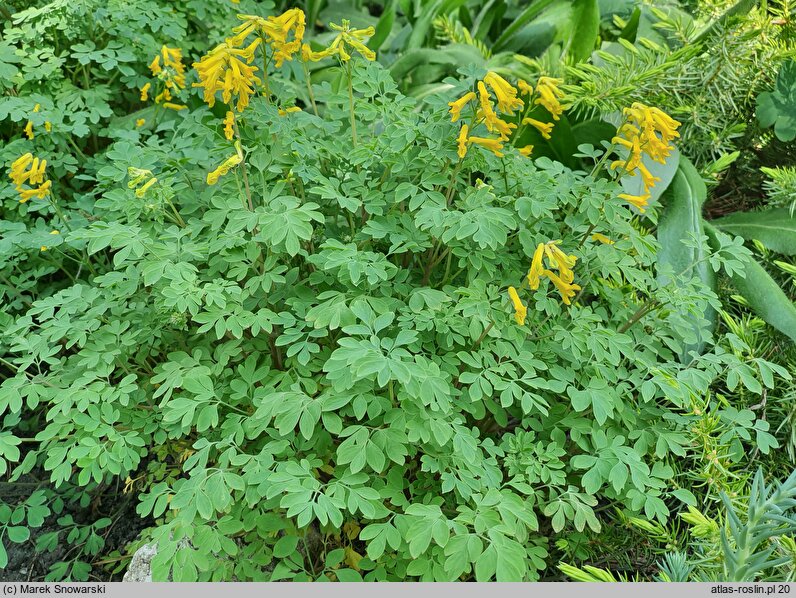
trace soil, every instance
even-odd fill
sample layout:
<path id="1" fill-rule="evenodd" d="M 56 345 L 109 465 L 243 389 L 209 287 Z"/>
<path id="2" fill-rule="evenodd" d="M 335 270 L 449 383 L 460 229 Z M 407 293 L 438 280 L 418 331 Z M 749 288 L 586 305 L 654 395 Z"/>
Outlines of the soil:
<path id="1" fill-rule="evenodd" d="M 129 558 L 107 558 L 110 553 L 117 551 L 125 557 L 132 556 L 125 549 L 128 544 L 136 539 L 143 530 L 155 524 L 150 518 L 142 518 L 134 511 L 138 502 L 136 493 L 123 494 L 120 488 L 114 486 L 96 490 L 89 505 L 82 507 L 77 503 L 66 503 L 61 514 L 51 515 L 40 528 L 30 528 L 31 536 L 25 543 L 17 544 L 6 541 L 4 543 L 9 559 L 8 565 L 0 571 L 0 582 L 43 581 L 52 565 L 69 557 L 71 546 L 65 542 L 65 538 L 62 533 L 59 544 L 54 551 L 37 553 L 35 547 L 37 539 L 45 534 L 62 529 L 56 522 L 59 517 L 69 514 L 76 523 L 87 524 L 105 517 L 112 519 L 112 524 L 102 530 L 105 540 L 105 547 L 92 560 L 92 568 L 88 581 L 121 581 Z M 8 504 L 13 505 L 23 500 L 38 488 L 46 487 L 46 482 L 35 481 L 35 476 L 28 476 L 16 483 L 0 482 L 0 498 Z M 113 565 L 124 564 L 120 571 L 113 572 Z M 46 480 L 46 473 L 40 476 Z"/>

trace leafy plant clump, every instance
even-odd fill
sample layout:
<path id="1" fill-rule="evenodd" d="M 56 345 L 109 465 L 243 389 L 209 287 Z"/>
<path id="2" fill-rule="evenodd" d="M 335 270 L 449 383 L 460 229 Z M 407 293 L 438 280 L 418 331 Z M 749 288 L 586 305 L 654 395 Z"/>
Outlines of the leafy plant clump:
<path id="1" fill-rule="evenodd" d="M 54 487 L 83 495 L 118 482 L 139 495 L 138 514 L 157 520 L 146 537 L 159 545 L 152 575 L 160 580 L 536 580 L 556 570 L 556 541 L 600 532 L 604 504 L 665 524 L 682 505 L 696 502 L 674 460 L 699 452 L 689 432 L 709 414 L 736 455 L 755 446 L 765 454 L 778 445 L 765 420 L 708 399 L 710 386 L 730 373 L 729 385 L 758 393 L 788 372 L 757 357 L 749 363 L 712 340 L 705 313 L 718 299 L 694 272 L 698 266 L 739 276 L 748 257 L 740 242 L 716 231 L 710 250 L 702 237 L 688 240 L 698 263 L 656 268 L 658 241 L 638 223 L 641 210 L 654 219 L 658 206 L 647 203 L 656 181 L 641 158 L 666 163 L 679 123 L 641 103 L 630 107 L 608 152 L 589 149 L 590 171 L 575 171 L 541 157 L 522 141 L 525 128 L 551 137 L 566 103 L 554 79 L 512 83 L 493 73 L 464 68 L 448 93 L 425 98 L 432 109 L 418 112 L 365 44 L 373 29 L 354 29 L 344 20 L 325 49 L 303 44 L 304 13 L 295 9 L 271 18 L 245 14 L 226 40 L 185 70 L 180 52 L 165 44 L 150 64 L 145 96 L 157 106 L 144 134 L 132 123 L 108 127 L 111 146 L 81 178 L 93 194 L 66 193 L 47 146 L 36 138 L 19 140 L 3 152 L 11 175 L 4 196 L 2 292 L 0 472 L 15 480 L 36 470 Z M 303 77 L 317 60 L 336 64 L 334 80 L 318 85 Z M 186 94 L 191 85 L 201 87 L 205 104 L 176 103 L 162 93 Z M 20 517 L 1 510 L 10 541 L 24 541 Z M 636 179 L 640 193 L 628 195 L 620 182 Z M 309 103 L 297 107 L 296 96 L 305 87 Z"/>

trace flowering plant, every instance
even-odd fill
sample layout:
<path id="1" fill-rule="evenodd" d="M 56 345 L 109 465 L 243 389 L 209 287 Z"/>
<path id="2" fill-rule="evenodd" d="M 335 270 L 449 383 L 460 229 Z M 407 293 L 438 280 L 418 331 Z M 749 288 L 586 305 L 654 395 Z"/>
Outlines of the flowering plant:
<path id="1" fill-rule="evenodd" d="M 638 224 L 640 201 L 624 197 L 618 179 L 638 169 L 640 151 L 664 159 L 677 125 L 657 110 L 633 105 L 614 145 L 630 153 L 605 167 L 614 150 L 595 154 L 591 171 L 574 171 L 516 144 L 523 126 L 551 136 L 567 102 L 555 79 L 511 82 L 496 72 L 463 72 L 453 94 L 431 97 L 429 111 L 419 112 L 363 44 L 370 32 L 343 23 L 330 47 L 317 51 L 303 45 L 304 14 L 293 10 L 276 17 L 240 16 L 245 23 L 193 65 L 205 105 L 175 112 L 168 126 L 141 138 L 120 132 L 93 180 L 98 200 L 66 215 L 55 197 L 42 212 L 65 232 L 43 259 L 56 259 L 69 278 L 47 295 L 13 298 L 1 338 L 5 379 L 0 388 L 1 448 L 22 443 L 24 410 L 35 412 L 40 424 L 25 455 L 4 448 L 0 462 L 16 479 L 40 465 L 55 486 L 89 487 L 121 480 L 126 492 L 139 492 L 138 513 L 158 522 L 146 536 L 159 544 L 152 575 L 177 580 L 536 580 L 554 563 L 555 535 L 598 533 L 601 528 L 600 501 L 663 522 L 685 503 L 694 503 L 669 459 L 697 450 L 685 433 L 706 410 L 706 390 L 729 369 L 752 370 L 736 354 L 717 347 L 682 364 L 675 356 L 696 336 L 710 342 L 710 332 L 682 314 L 700 314 L 717 300 L 696 277 L 672 288 L 655 277 L 656 240 Z M 306 83 L 310 102 L 299 107 L 282 63 L 337 60 L 341 85 Z M 719 248 L 705 256 L 711 268 L 736 271 L 743 255 L 737 243 L 721 236 Z M 173 68 L 162 90 L 189 90 L 178 55 L 165 47 L 153 70 Z M 11 166 L 13 183 L 42 184 L 44 164 L 24 155 Z M 775 445 L 765 421 L 739 418 L 741 444 L 754 432 L 762 452 Z M 532 105 L 548 111 L 552 123 L 527 116 Z M 752 392 L 763 389 L 752 374 L 742 379 Z"/>

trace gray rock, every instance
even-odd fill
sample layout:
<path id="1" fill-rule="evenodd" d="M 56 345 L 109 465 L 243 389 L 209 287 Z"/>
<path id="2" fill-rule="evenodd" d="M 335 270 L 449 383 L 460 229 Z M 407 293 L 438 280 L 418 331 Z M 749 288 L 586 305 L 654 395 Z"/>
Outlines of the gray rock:
<path id="1" fill-rule="evenodd" d="M 123 577 L 123 582 L 152 582 L 151 561 L 157 554 L 157 546 L 154 544 L 144 544 L 134 553 L 128 568 Z"/>

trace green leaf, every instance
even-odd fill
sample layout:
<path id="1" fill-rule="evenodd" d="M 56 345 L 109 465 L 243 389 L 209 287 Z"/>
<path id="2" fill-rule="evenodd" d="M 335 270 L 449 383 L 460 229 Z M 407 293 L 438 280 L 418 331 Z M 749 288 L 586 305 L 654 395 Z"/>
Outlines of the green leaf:
<path id="1" fill-rule="evenodd" d="M 744 267 L 745 278 L 737 274 L 732 276 L 732 282 L 741 295 L 746 299 L 753 311 L 769 324 L 796 342 L 796 306 L 785 294 L 779 286 L 756 260 L 750 260 Z M 718 231 L 707 222 L 703 224 L 714 249 L 719 246 L 716 236 Z"/>
<path id="2" fill-rule="evenodd" d="M 787 208 L 776 208 L 758 212 L 738 212 L 710 222 L 723 231 L 734 235 L 738 235 L 748 240 L 754 239 L 759 241 L 765 246 L 773 251 L 790 255 L 796 255 L 796 220 Z"/>
<path id="3" fill-rule="evenodd" d="M 544 11 L 548 7 L 556 0 L 537 0 L 533 2 L 518 16 L 512 22 L 498 38 L 493 46 L 493 52 L 498 52 L 510 41 L 512 37 L 528 23 Z"/>
<path id="4" fill-rule="evenodd" d="M 392 30 L 395 19 L 397 2 L 396 0 L 390 0 L 388 4 L 385 8 L 375 28 L 375 32 L 366 45 L 375 52 L 379 50 L 384 42 L 387 38 Z"/>
<path id="5" fill-rule="evenodd" d="M 276 558 L 286 558 L 294 552 L 298 543 L 299 538 L 296 536 L 284 536 L 277 541 L 273 549 L 273 553 Z"/>
<path id="6" fill-rule="evenodd" d="M 716 289 L 716 277 L 707 260 L 705 250 L 700 241 L 698 248 L 683 242 L 701 239 L 704 233 L 701 209 L 707 194 L 706 187 L 695 167 L 686 157 L 681 156 L 678 169 L 670 186 L 665 195 L 667 202 L 658 224 L 657 237 L 661 247 L 658 256 L 659 280 L 662 284 L 678 283 L 697 276 L 709 289 Z M 680 360 L 688 359 L 688 353 L 693 350 L 701 353 L 704 347 L 704 341 L 700 341 L 697 346 L 686 346 Z M 716 323 L 716 311 L 709 306 L 705 317 L 710 323 L 710 329 L 714 330 Z M 675 276 L 675 281 L 670 281 L 665 273 L 659 273 L 668 267 Z M 693 315 L 689 314 L 685 317 L 693 321 L 696 328 L 697 323 Z"/>
<path id="7" fill-rule="evenodd" d="M 568 38 L 563 55 L 568 55 L 575 62 L 581 62 L 589 58 L 597 43 L 600 23 L 600 12 L 598 0 L 573 0 L 572 17 Z"/>

